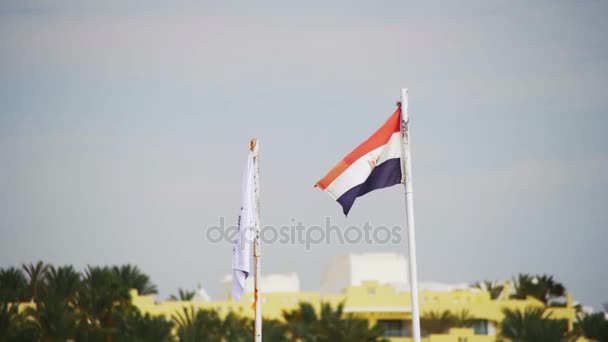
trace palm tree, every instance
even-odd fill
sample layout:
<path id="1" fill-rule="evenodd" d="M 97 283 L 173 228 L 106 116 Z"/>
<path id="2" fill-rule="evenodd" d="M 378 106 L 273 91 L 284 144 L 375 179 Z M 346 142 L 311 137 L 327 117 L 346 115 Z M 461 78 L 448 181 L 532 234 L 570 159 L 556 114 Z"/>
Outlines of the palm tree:
<path id="1" fill-rule="evenodd" d="M 565 296 L 566 292 L 565 287 L 560 283 L 555 281 L 552 276 L 545 275 L 533 276 L 526 274 L 519 274 L 517 279 L 514 279 L 515 293 L 512 297 L 519 299 L 524 299 L 528 296 L 531 296 L 537 299 L 546 305 L 550 304 L 554 300 L 559 298 Z"/>
<path id="2" fill-rule="evenodd" d="M 467 309 L 463 309 L 462 311 L 458 312 L 455 316 L 456 318 L 454 327 L 460 327 L 467 328 L 472 327 L 476 319 L 475 318 Z"/>
<path id="3" fill-rule="evenodd" d="M 106 336 L 106 341 L 111 341 L 112 335 L 116 332 L 113 328 L 113 323 L 114 311 L 123 305 L 129 305 L 130 296 L 129 290 L 117 276 L 109 267 L 96 267 L 88 266 L 85 272 L 80 289 L 77 294 L 76 303 L 81 314 L 81 325 L 80 330 L 85 335 L 79 339 L 87 340 L 90 336 L 101 335 Z"/>
<path id="4" fill-rule="evenodd" d="M 177 336 L 181 342 L 192 342 L 203 341 L 217 342 L 222 341 L 222 321 L 216 311 L 212 310 L 201 310 L 195 311 L 193 307 L 188 308 L 183 308 L 183 311 L 174 315 L 173 318 L 178 327 L 177 332 Z"/>
<path id="5" fill-rule="evenodd" d="M 180 301 L 191 301 L 194 297 L 196 293 L 193 291 L 184 290 L 180 288 L 178 290 L 178 296 L 172 295 L 170 295 L 169 300 Z"/>
<path id="6" fill-rule="evenodd" d="M 344 303 L 339 304 L 335 309 L 328 303 L 322 303 L 319 316 L 310 303 L 300 303 L 299 308 L 288 312 L 283 311 L 283 316 L 287 324 L 287 336 L 293 340 L 307 341 L 334 341 L 338 342 L 347 341 L 383 341 L 382 336 L 382 329 L 378 326 L 370 327 L 367 320 L 355 318 L 351 315 L 344 315 Z"/>
<path id="7" fill-rule="evenodd" d="M 8 302 L 16 302 L 25 301 L 27 296 L 27 281 L 25 276 L 22 270 L 14 267 L 12 267 L 5 269 L 0 269 L 0 303 L 3 299 Z"/>
<path id="8" fill-rule="evenodd" d="M 298 340 L 306 342 L 315 341 L 316 335 L 312 328 L 318 319 L 317 315 L 314 308 L 311 304 L 301 302 L 298 309 L 290 311 L 283 311 L 283 317 L 288 327 L 288 333 L 293 340 Z"/>
<path id="9" fill-rule="evenodd" d="M 52 293 L 47 295 L 42 295 L 37 299 L 36 308 L 30 307 L 26 308 L 26 314 L 31 318 L 30 322 L 35 325 L 41 341 L 64 341 L 75 338 L 77 334 L 78 316 L 74 307 L 68 302 L 64 300 L 58 295 Z"/>
<path id="10" fill-rule="evenodd" d="M 349 331 L 344 327 L 352 324 L 349 322 L 343 322 L 343 312 L 344 304 L 340 303 L 334 310 L 329 303 L 321 303 L 320 316 L 316 325 L 316 332 L 321 340 L 328 341 L 349 341 L 353 339 L 345 339 L 344 334 Z M 361 335 L 355 340 L 364 340 Z"/>
<path id="11" fill-rule="evenodd" d="M 222 331 L 222 335 L 226 340 L 231 341 L 237 342 L 242 341 L 250 341 L 254 333 L 254 323 L 251 319 L 243 317 L 237 315 L 232 312 L 230 312 L 224 319 L 221 327 Z M 272 340 L 267 337 L 265 333 L 265 339 Z"/>
<path id="12" fill-rule="evenodd" d="M 288 338 L 288 326 L 284 323 L 280 321 L 276 320 L 263 320 L 263 326 L 262 330 L 264 335 L 264 338 L 270 341 L 277 342 L 288 342 L 292 340 Z"/>
<path id="13" fill-rule="evenodd" d="M 136 339 L 131 339 L 128 341 L 142 341 L 140 342 L 156 341 L 163 342 L 172 340 L 171 331 L 174 324 L 171 320 L 168 320 L 164 317 L 153 317 L 147 313 L 144 315 L 138 317 L 135 321 L 135 333 Z"/>
<path id="14" fill-rule="evenodd" d="M 350 341 L 386 341 L 383 337 L 383 329 L 377 325 L 370 327 L 369 325 L 369 321 L 365 319 L 358 319 L 350 317 L 341 320 L 342 323 L 340 328 L 335 330 L 333 336 L 329 336 L 324 341 L 341 341 L 345 342 Z"/>
<path id="15" fill-rule="evenodd" d="M 166 342 L 171 341 L 171 331 L 173 324 L 172 320 L 167 320 L 164 316 L 154 317 L 147 313 L 145 315 L 140 312 L 140 310 L 133 306 L 122 306 L 116 312 L 115 326 L 117 333 L 114 339 L 115 342 L 144 342 L 151 341 Z"/>
<path id="16" fill-rule="evenodd" d="M 501 324 L 500 333 L 500 337 L 505 338 L 512 342 L 536 342 L 540 341 L 547 342 L 562 342 L 566 340 L 567 321 L 551 319 L 551 315 L 546 313 L 544 308 L 537 308 L 527 307 L 524 311 L 512 310 L 507 308 L 503 310 L 504 318 Z"/>
<path id="17" fill-rule="evenodd" d="M 45 286 L 40 288 L 36 294 L 36 308 L 27 308 L 25 312 L 30 319 L 27 321 L 36 329 L 40 339 L 45 340 L 65 340 L 75 338 L 78 324 L 78 316 L 74 306 L 77 291 L 80 285 L 80 274 L 74 270 L 72 266 L 58 267 L 49 266 L 44 274 L 43 278 L 38 280 L 39 284 L 44 282 Z M 34 270 L 31 274 L 38 273 L 36 266 L 31 265 L 30 269 Z"/>
<path id="18" fill-rule="evenodd" d="M 0 298 L 0 341 L 6 341 L 11 340 L 16 338 L 17 328 L 22 324 L 22 319 L 19 314 L 17 306 L 12 304 L 7 301 Z"/>
<path id="19" fill-rule="evenodd" d="M 457 316 L 453 314 L 448 310 L 442 312 L 436 311 L 432 311 L 424 313 L 421 318 L 421 326 L 425 333 L 430 334 L 443 334 L 447 333 L 450 328 L 457 326 L 458 318 Z"/>
<path id="20" fill-rule="evenodd" d="M 472 285 L 473 288 L 477 288 L 481 290 L 489 292 L 492 300 L 495 300 L 499 298 L 502 293 L 504 289 L 504 285 L 500 284 L 496 282 L 489 281 L 485 280 L 487 281 L 478 282 Z"/>
<path id="21" fill-rule="evenodd" d="M 204 332 L 199 330 L 196 324 L 196 314 L 193 307 L 187 308 L 184 307 L 182 312 L 179 312 L 173 315 L 173 319 L 177 326 L 177 335 L 180 341 L 196 341 L 204 336 Z"/>
<path id="22" fill-rule="evenodd" d="M 32 342 L 40 340 L 37 327 L 33 322 L 27 318 L 26 314 L 20 313 L 18 306 L 13 303 L 10 303 L 4 299 L 0 298 L 0 341 L 13 341 L 17 342 L 32 341 Z"/>
<path id="23" fill-rule="evenodd" d="M 575 325 L 575 334 L 580 337 L 584 337 L 591 340 L 600 342 L 604 341 L 608 341 L 608 322 L 605 318 L 604 313 L 596 313 L 592 314 L 583 315 L 579 316 Z"/>
<path id="24" fill-rule="evenodd" d="M 53 295 L 66 302 L 71 303 L 75 300 L 76 296 L 81 284 L 81 275 L 71 266 L 64 266 L 58 267 L 50 266 L 47 271 L 44 279 L 46 284 L 46 288 L 45 290 L 48 295 Z"/>
<path id="25" fill-rule="evenodd" d="M 128 264 L 121 266 L 113 266 L 112 270 L 117 277 L 119 278 L 123 285 L 130 289 L 136 289 L 140 295 L 146 295 L 157 294 L 158 292 L 156 285 L 152 284 L 148 275 L 142 273 L 138 267 L 133 265 Z"/>
<path id="26" fill-rule="evenodd" d="M 29 289 L 29 295 L 32 301 L 37 302 L 39 289 L 46 273 L 50 266 L 41 261 L 39 261 L 35 264 L 32 263 L 28 264 L 22 264 L 22 267 L 28 276 L 29 278 L 28 291 Z"/>

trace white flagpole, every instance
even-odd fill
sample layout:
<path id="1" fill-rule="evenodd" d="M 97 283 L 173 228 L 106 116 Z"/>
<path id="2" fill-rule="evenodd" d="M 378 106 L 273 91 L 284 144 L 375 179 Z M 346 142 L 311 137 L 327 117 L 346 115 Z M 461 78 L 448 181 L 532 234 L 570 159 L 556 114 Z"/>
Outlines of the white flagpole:
<path id="1" fill-rule="evenodd" d="M 254 257 L 255 279 L 254 278 L 255 287 L 254 291 L 255 309 L 255 317 L 254 340 L 256 342 L 262 342 L 262 304 L 260 291 L 261 275 L 261 258 L 259 238 L 260 232 L 260 198 L 259 194 L 260 190 L 259 183 L 259 141 L 257 138 L 253 138 L 250 143 L 250 148 L 253 153 L 254 175 L 254 191 L 256 210 L 255 214 L 256 230 L 253 253 Z"/>
<path id="2" fill-rule="evenodd" d="M 418 296 L 418 287 L 416 253 L 415 230 L 414 217 L 411 160 L 409 125 L 408 100 L 407 89 L 401 89 L 401 128 L 403 140 L 403 164 L 406 208 L 409 258 L 410 279 L 412 314 L 413 340 L 416 342 L 421 342 L 420 327 L 420 314 Z"/>

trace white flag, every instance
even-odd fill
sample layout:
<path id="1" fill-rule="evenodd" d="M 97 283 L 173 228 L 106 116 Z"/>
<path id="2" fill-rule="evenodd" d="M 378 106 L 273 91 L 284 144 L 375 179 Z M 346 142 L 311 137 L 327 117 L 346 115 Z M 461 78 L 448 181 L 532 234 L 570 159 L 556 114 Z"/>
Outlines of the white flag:
<path id="1" fill-rule="evenodd" d="M 250 152 L 245 170 L 242 186 L 242 198 L 240 215 L 238 221 L 238 226 L 234 241 L 232 266 L 233 270 L 232 285 L 232 296 L 238 301 L 240 301 L 245 289 L 246 280 L 251 272 L 252 244 L 255 234 L 255 229 L 256 225 L 255 218 L 255 212 L 256 208 L 254 186 L 254 174 L 253 153 Z"/>

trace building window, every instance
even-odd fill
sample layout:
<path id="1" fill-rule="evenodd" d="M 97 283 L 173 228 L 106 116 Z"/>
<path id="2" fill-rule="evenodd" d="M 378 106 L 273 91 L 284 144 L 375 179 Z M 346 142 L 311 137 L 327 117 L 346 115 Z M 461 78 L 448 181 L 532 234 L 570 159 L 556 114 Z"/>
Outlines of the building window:
<path id="1" fill-rule="evenodd" d="M 488 321 L 486 320 L 474 320 L 472 326 L 473 330 L 476 335 L 488 335 Z"/>
<path id="2" fill-rule="evenodd" d="M 412 335 L 405 320 L 378 320 L 377 323 L 383 330 L 383 337 L 407 337 Z"/>
<path id="3" fill-rule="evenodd" d="M 368 295 L 370 296 L 374 296 L 375 294 L 375 288 L 368 288 Z"/>

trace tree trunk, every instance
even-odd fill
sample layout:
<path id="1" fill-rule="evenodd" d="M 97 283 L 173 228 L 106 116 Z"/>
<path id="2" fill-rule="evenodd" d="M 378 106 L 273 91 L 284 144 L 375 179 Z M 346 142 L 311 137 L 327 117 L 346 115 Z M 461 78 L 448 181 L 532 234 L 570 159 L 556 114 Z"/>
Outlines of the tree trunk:
<path id="1" fill-rule="evenodd" d="M 112 314 L 113 313 L 109 312 L 106 317 L 106 328 L 110 329 L 111 328 L 113 323 Z M 112 338 L 111 333 L 107 333 L 106 338 L 106 342 L 112 342 Z"/>

